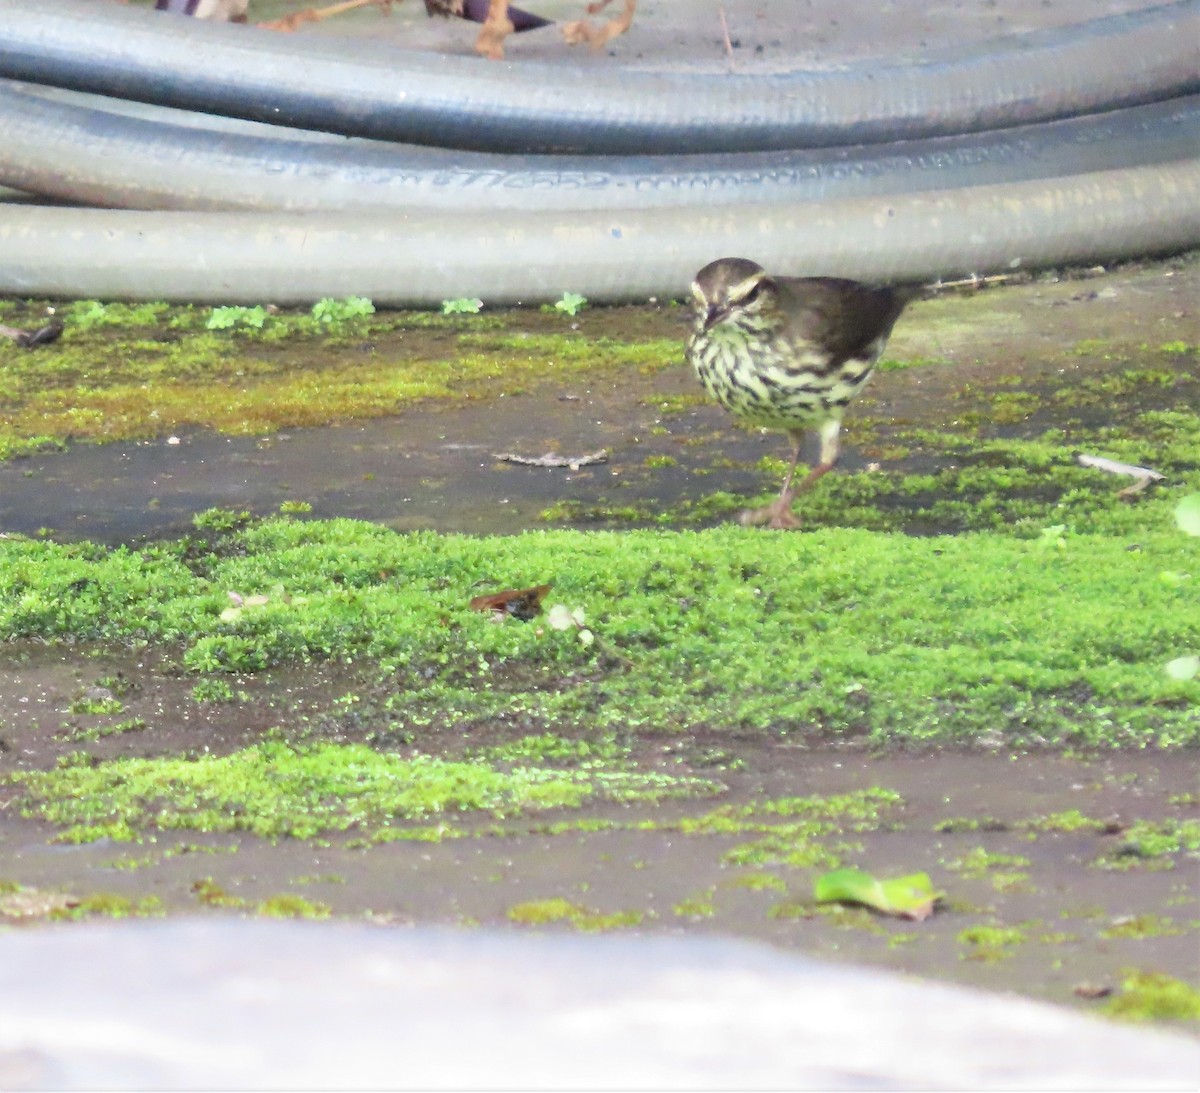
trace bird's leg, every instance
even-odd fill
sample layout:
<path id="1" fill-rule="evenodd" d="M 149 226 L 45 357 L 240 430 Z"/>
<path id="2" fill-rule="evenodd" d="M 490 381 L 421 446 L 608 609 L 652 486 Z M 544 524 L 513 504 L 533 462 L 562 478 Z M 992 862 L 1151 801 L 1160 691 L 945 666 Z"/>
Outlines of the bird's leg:
<path id="1" fill-rule="evenodd" d="M 562 29 L 564 37 L 569 45 L 575 45 L 586 41 L 593 50 L 599 50 L 611 39 L 624 33 L 629 29 L 636 11 L 637 0 L 625 0 L 623 12 L 597 27 L 588 20 L 578 20 L 564 24 Z M 587 7 L 589 14 L 597 14 L 613 0 L 596 0 Z"/>
<path id="2" fill-rule="evenodd" d="M 812 488 L 818 480 L 835 467 L 840 453 L 840 443 L 839 439 L 840 419 L 833 419 L 822 424 L 819 431 L 820 441 L 820 461 L 794 491 L 793 495 L 805 492 Z"/>
<path id="3" fill-rule="evenodd" d="M 839 437 L 840 421 L 835 419 L 823 423 L 819 432 L 821 444 L 820 461 L 797 487 L 792 485 L 801 450 L 803 430 L 789 430 L 793 445 L 792 458 L 779 495 L 771 504 L 754 510 L 747 510 L 740 514 L 739 521 L 743 526 L 753 526 L 766 523 L 769 527 L 777 529 L 791 529 L 801 527 L 801 522 L 791 509 L 796 496 L 809 490 L 836 465 L 840 450 Z"/>
<path id="4" fill-rule="evenodd" d="M 791 485 L 800 456 L 803 437 L 803 430 L 788 431 L 792 442 L 792 457 L 779 496 L 771 503 L 760 508 L 743 511 L 739 516 L 739 522 L 744 526 L 755 526 L 767 523 L 770 527 L 780 529 L 800 527 L 800 520 L 792 513 L 792 505 L 796 491 Z"/>
<path id="5" fill-rule="evenodd" d="M 516 30 L 508 14 L 509 0 L 490 0 L 487 16 L 476 42 L 475 51 L 483 56 L 496 60 L 503 59 L 504 53 L 503 44 L 506 37 Z"/>

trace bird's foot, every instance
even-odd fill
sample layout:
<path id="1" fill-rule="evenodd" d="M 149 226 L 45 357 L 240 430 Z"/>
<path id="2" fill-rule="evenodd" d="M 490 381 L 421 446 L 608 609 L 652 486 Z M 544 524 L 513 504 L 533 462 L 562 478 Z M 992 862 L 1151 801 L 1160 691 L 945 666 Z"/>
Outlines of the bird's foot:
<path id="1" fill-rule="evenodd" d="M 765 524 L 772 529 L 788 530 L 801 528 L 803 522 L 792 512 L 793 495 L 789 493 L 779 497 L 769 505 L 754 509 L 745 510 L 739 514 L 739 523 L 743 526 L 757 526 Z"/>
<path id="2" fill-rule="evenodd" d="M 610 40 L 628 31 L 635 13 L 637 0 L 625 0 L 625 6 L 621 14 L 598 26 L 585 19 L 564 24 L 562 30 L 565 39 L 570 46 L 585 42 L 594 50 L 599 50 Z M 588 13 L 594 15 L 603 10 L 613 0 L 596 0 L 588 5 Z"/>
<path id="3" fill-rule="evenodd" d="M 475 45 L 475 50 L 479 55 L 495 60 L 502 60 L 504 56 L 504 42 L 507 37 L 515 32 L 515 27 L 509 16 L 508 0 L 490 0 L 488 11 Z"/>

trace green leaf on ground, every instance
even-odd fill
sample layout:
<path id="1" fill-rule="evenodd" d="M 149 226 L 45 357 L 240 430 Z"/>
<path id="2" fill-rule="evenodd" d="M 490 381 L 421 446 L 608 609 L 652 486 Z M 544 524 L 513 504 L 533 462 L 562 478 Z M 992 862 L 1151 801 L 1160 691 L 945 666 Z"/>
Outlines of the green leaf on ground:
<path id="1" fill-rule="evenodd" d="M 483 301 L 478 298 L 465 298 L 449 299 L 442 302 L 442 315 L 461 314 L 476 314 L 480 312 L 483 306 Z"/>
<path id="2" fill-rule="evenodd" d="M 568 315 L 573 316 L 585 307 L 587 302 L 586 297 L 572 292 L 564 292 L 562 298 L 553 305 L 555 309 Z"/>
<path id="3" fill-rule="evenodd" d="M 1175 517 L 1178 527 L 1187 534 L 1200 537 L 1200 494 L 1191 494 L 1181 499 L 1175 508 Z"/>
<path id="4" fill-rule="evenodd" d="M 940 894 L 933 889 L 929 876 L 924 872 L 887 880 L 880 880 L 868 873 L 854 869 L 840 869 L 823 874 L 815 882 L 814 895 L 817 902 L 838 902 L 862 904 L 884 914 L 920 921 L 930 917 Z"/>

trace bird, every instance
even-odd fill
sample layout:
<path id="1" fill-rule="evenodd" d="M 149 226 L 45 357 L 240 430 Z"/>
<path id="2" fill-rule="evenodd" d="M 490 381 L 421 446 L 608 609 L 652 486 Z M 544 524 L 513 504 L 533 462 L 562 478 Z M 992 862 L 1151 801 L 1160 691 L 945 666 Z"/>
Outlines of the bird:
<path id="1" fill-rule="evenodd" d="M 686 356 L 709 395 L 737 418 L 749 424 L 786 432 L 792 441 L 792 457 L 779 496 L 769 505 L 743 512 L 738 519 L 745 527 L 762 524 L 781 529 L 801 527 L 792 503 L 835 466 L 840 452 L 839 433 L 844 412 L 852 399 L 864 388 L 895 324 L 905 307 L 923 291 L 918 285 L 877 287 L 837 277 L 787 277 L 768 274 L 760 264 L 743 258 L 721 258 L 700 269 L 691 286 L 694 303 L 693 325 L 686 343 Z M 820 461 L 797 487 L 792 485 L 806 430 L 815 429 L 820 437 Z"/>

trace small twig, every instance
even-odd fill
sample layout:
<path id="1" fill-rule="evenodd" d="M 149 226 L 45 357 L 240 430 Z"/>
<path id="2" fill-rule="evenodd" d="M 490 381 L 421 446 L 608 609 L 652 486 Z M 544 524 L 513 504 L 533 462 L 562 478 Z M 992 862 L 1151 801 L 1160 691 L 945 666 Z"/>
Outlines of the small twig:
<path id="1" fill-rule="evenodd" d="M 539 457 L 529 457 L 511 453 L 493 453 L 493 458 L 503 461 L 523 465 L 550 468 L 566 467 L 573 471 L 585 466 L 607 463 L 608 455 L 607 450 L 602 450 L 586 455 L 571 457 L 560 456 L 554 453 L 547 453 Z"/>
<path id="2" fill-rule="evenodd" d="M 1002 274 L 982 276 L 973 274 L 968 278 L 952 281 L 937 281 L 930 287 L 936 292 L 951 290 L 974 291 L 993 285 L 1006 283 L 1018 278 L 1022 275 Z"/>
<path id="3" fill-rule="evenodd" d="M 1112 474 L 1125 475 L 1141 479 L 1148 479 L 1153 481 L 1164 480 L 1166 475 L 1149 468 L 1118 462 L 1107 458 L 1079 452 L 1075 456 L 1080 465 L 1100 470 Z"/>
<path id="4" fill-rule="evenodd" d="M 58 320 L 53 320 L 37 330 L 31 331 L 0 325 L 0 337 L 9 338 L 22 348 L 32 348 L 56 341 L 63 332 L 63 324 Z"/>
<path id="5" fill-rule="evenodd" d="M 289 32 L 294 31 L 307 23 L 316 22 L 374 3 L 387 13 L 391 12 L 391 0 L 345 0 L 323 8 L 310 8 L 278 19 L 257 24 L 258 28 Z"/>
<path id="6" fill-rule="evenodd" d="M 1119 462 L 1103 457 L 1076 452 L 1076 459 L 1080 465 L 1112 474 L 1129 476 L 1137 479 L 1134 483 L 1118 492 L 1118 498 L 1131 499 L 1145 490 L 1154 482 L 1164 480 L 1166 476 L 1152 469 Z"/>
<path id="7" fill-rule="evenodd" d="M 718 15 L 721 26 L 725 48 L 729 60 L 731 71 L 734 65 L 733 48 L 731 38 L 723 5 L 718 5 Z"/>

